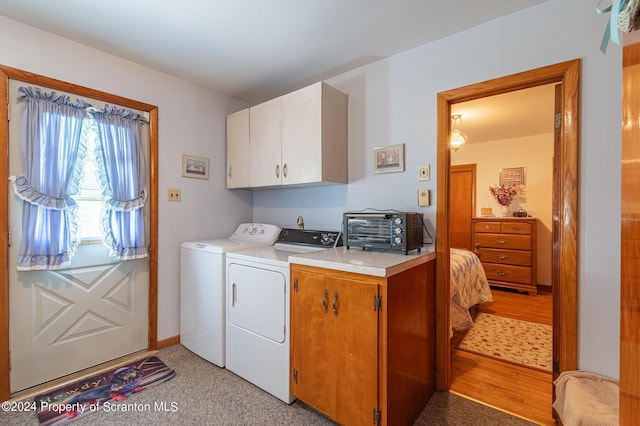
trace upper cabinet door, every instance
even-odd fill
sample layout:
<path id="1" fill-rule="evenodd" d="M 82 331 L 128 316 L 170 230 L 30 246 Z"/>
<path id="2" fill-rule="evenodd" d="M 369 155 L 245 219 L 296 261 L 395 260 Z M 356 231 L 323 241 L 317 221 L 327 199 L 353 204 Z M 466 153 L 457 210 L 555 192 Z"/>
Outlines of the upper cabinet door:
<path id="1" fill-rule="evenodd" d="M 318 83 L 288 94 L 282 97 L 282 160 L 283 174 L 282 183 L 289 185 L 322 181 L 322 83 Z"/>
<path id="2" fill-rule="evenodd" d="M 227 115 L 227 118 L 227 184 L 227 188 L 246 188 L 250 186 L 249 175 L 249 108 Z"/>
<path id="3" fill-rule="evenodd" d="M 282 98 L 277 98 L 250 108 L 250 187 L 258 187 L 280 185 L 282 174 L 281 154 L 282 136 Z"/>

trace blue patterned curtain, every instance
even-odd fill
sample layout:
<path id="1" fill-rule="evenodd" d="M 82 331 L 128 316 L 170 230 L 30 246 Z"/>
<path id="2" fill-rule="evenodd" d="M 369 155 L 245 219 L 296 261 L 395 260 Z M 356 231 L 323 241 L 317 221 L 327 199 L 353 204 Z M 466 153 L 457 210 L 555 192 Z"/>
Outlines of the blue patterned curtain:
<path id="1" fill-rule="evenodd" d="M 99 111 L 91 111 L 96 123 L 99 141 L 96 156 L 100 173 L 100 180 L 106 200 L 102 226 L 105 233 L 105 242 L 110 248 L 112 257 L 119 259 L 134 259 L 148 256 L 145 243 L 144 206 L 146 199 L 145 178 L 145 163 L 141 140 L 140 129 L 144 118 L 133 111 L 111 107 L 107 107 Z"/>
<path id="2" fill-rule="evenodd" d="M 59 96 L 55 92 L 45 93 L 34 87 L 20 87 L 18 91 L 18 99 L 23 103 L 22 110 L 20 134 L 20 144 L 22 168 L 23 175 L 10 177 L 15 193 L 24 200 L 22 212 L 22 239 L 17 261 L 18 270 L 53 269 L 68 263 L 77 246 L 76 203 L 71 197 L 77 193 L 82 171 L 82 161 L 86 152 L 86 145 L 82 142 L 81 131 L 88 104 L 78 101 L 73 104 L 68 96 Z"/>

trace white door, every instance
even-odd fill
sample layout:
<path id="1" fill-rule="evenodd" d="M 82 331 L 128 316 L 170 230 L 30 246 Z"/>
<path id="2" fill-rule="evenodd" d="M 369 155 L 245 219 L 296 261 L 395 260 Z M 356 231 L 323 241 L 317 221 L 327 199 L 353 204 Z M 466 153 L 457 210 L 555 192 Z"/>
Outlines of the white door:
<path id="1" fill-rule="evenodd" d="M 114 263 L 108 256 L 108 250 L 102 243 L 80 244 L 68 268 L 52 271 L 17 271 L 15 266 L 21 239 L 21 219 L 22 203 L 11 190 L 9 208 L 11 236 L 9 259 L 9 324 L 11 360 L 10 389 L 15 392 L 126 355 L 148 348 L 148 259 Z M 10 175 L 20 175 L 19 128 L 21 105 L 16 103 L 16 89 L 25 83 L 10 80 Z M 100 105 L 99 101 L 89 100 L 95 107 Z M 148 157 L 148 141 L 145 148 Z M 145 215 L 148 221 L 148 210 Z"/>
<path id="2" fill-rule="evenodd" d="M 240 263 L 229 261 L 227 282 L 228 286 L 228 318 L 230 325 L 258 335 L 277 343 L 283 343 L 286 338 L 286 290 L 287 278 L 281 270 L 264 268 L 257 266 L 251 266 Z"/>
<path id="3" fill-rule="evenodd" d="M 282 179 L 283 184 L 296 184 L 322 181 L 322 170 L 322 82 L 312 85 L 287 94 L 282 97 L 282 167 L 287 170 Z"/>
<path id="4" fill-rule="evenodd" d="M 276 98 L 249 108 L 250 144 L 250 187 L 280 185 L 283 175 L 281 160 L 282 128 L 282 103 L 281 98 Z"/>

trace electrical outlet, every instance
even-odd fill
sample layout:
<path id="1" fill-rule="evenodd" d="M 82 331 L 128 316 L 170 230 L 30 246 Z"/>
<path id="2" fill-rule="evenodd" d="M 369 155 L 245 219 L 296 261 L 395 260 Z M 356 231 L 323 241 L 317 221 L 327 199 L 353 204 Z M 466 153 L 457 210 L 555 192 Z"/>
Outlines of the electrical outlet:
<path id="1" fill-rule="evenodd" d="M 422 189 L 424 190 L 418 190 L 418 206 L 422 206 L 422 207 L 426 206 L 430 206 L 430 190 Z"/>
<path id="2" fill-rule="evenodd" d="M 168 201 L 171 202 L 180 202 L 181 200 L 181 189 L 178 189 L 174 188 L 172 189 L 168 189 Z"/>
<path id="3" fill-rule="evenodd" d="M 419 166 L 419 181 L 426 181 L 430 180 L 430 165 Z"/>

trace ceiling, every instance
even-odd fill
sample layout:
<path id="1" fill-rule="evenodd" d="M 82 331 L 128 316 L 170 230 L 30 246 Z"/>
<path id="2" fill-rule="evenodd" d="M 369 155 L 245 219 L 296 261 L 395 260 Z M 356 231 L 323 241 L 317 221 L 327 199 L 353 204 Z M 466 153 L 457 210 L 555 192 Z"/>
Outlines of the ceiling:
<path id="1" fill-rule="evenodd" d="M 475 143 L 554 133 L 554 112 L 555 84 L 544 85 L 451 105 L 451 113 L 461 115 L 465 134 L 469 143 Z"/>
<path id="2" fill-rule="evenodd" d="M 446 1 L 424 0 L 121 0 L 98 1 L 77 0 L 1 0 L 0 15 L 181 78 L 251 104 L 255 104 L 375 61 L 430 42 L 541 3 L 548 0 L 468 0 Z"/>
<path id="3" fill-rule="evenodd" d="M 252 105 L 373 62 L 541 3 L 548 0 L 468 0 L 446 1 L 424 0 L 181 0 L 119 0 L 99 1 L 77 0 L 0 0 L 0 15 L 189 81 Z M 550 132 L 552 124 L 544 107 L 545 89 L 527 90 L 526 96 L 519 92 L 454 105 L 452 109 L 461 115 L 470 143 Z"/>

